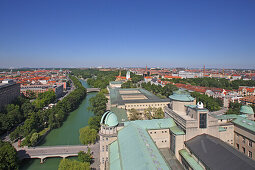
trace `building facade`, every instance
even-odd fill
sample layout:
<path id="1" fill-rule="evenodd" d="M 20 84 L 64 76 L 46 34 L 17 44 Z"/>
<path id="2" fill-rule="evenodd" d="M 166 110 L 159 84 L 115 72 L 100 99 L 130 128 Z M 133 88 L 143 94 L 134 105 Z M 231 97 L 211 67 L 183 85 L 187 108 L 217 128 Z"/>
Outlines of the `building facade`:
<path id="1" fill-rule="evenodd" d="M 4 82 L 3 80 L 1 84 L 0 82 L 0 110 L 1 110 L 8 104 L 12 103 L 14 99 L 15 100 L 20 94 L 20 84 L 15 83 L 13 80 L 4 80 Z"/>

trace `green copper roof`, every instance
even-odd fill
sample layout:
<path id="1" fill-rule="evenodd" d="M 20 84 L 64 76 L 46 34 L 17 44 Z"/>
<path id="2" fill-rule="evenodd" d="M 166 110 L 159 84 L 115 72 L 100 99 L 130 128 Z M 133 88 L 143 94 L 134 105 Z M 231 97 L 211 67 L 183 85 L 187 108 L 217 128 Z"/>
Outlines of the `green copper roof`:
<path id="1" fill-rule="evenodd" d="M 118 125 L 118 121 L 117 116 L 112 112 L 108 111 L 106 112 L 105 112 L 101 119 L 100 123 L 103 124 L 104 124 L 111 127 L 113 126 L 117 126 Z"/>
<path id="2" fill-rule="evenodd" d="M 111 112 L 115 113 L 116 117 L 117 115 L 118 122 L 123 122 L 128 121 L 127 112 L 125 109 L 121 109 L 116 107 L 111 107 L 110 110 Z"/>
<path id="3" fill-rule="evenodd" d="M 110 84 L 123 84 L 125 82 L 123 81 L 111 81 Z"/>
<path id="4" fill-rule="evenodd" d="M 183 149 L 178 152 L 181 154 L 181 155 L 186 161 L 190 166 L 192 169 L 197 170 L 203 170 L 202 166 L 188 153 L 186 149 Z"/>
<path id="5" fill-rule="evenodd" d="M 110 146 L 110 151 L 109 149 L 110 156 L 109 154 L 110 158 L 109 156 L 110 160 L 109 158 L 110 165 L 110 169 L 116 170 L 120 170 L 121 169 L 121 165 L 119 151 L 118 142 L 117 141 L 113 142 Z"/>
<path id="6" fill-rule="evenodd" d="M 219 132 L 226 131 L 226 129 L 220 126 L 219 127 Z"/>
<path id="7" fill-rule="evenodd" d="M 208 109 L 204 108 L 198 108 L 197 105 L 184 105 L 187 107 L 198 110 L 203 111 L 208 111 Z"/>
<path id="8" fill-rule="evenodd" d="M 236 125 L 240 126 L 253 132 L 255 132 L 255 122 L 251 120 L 240 117 L 237 118 L 231 122 L 234 123 Z"/>
<path id="9" fill-rule="evenodd" d="M 179 127 L 177 126 L 172 126 L 174 127 L 170 127 L 170 131 L 174 133 L 176 135 L 185 135 L 184 131 Z"/>
<path id="10" fill-rule="evenodd" d="M 169 96 L 170 99 L 173 100 L 179 101 L 190 102 L 195 100 L 196 99 L 191 96 L 189 95 L 191 94 L 174 93 L 174 94 Z"/>
<path id="11" fill-rule="evenodd" d="M 167 119 L 160 119 L 144 120 L 136 120 L 134 121 L 124 122 L 124 126 L 127 126 L 132 123 L 133 124 L 135 124 L 144 129 L 156 129 L 169 128 L 175 126 L 176 126 L 176 125 L 173 119 L 169 118 Z"/>
<path id="12" fill-rule="evenodd" d="M 241 106 L 240 113 L 247 114 L 254 114 L 254 112 L 251 106 L 245 105 L 243 106 Z"/>
<path id="13" fill-rule="evenodd" d="M 238 117 L 240 115 L 232 114 L 224 114 L 222 115 L 216 116 L 214 117 L 220 120 L 223 120 L 234 119 Z"/>
<path id="14" fill-rule="evenodd" d="M 125 127 L 118 132 L 118 137 L 117 141 L 112 143 L 110 146 L 110 159 L 109 157 L 110 165 L 110 170 L 116 170 L 114 169 L 123 170 L 127 170 L 131 169 L 138 170 L 151 170 L 160 169 L 165 170 L 170 169 L 166 163 L 164 159 L 157 148 L 146 130 L 140 127 L 134 123 L 130 123 Z"/>

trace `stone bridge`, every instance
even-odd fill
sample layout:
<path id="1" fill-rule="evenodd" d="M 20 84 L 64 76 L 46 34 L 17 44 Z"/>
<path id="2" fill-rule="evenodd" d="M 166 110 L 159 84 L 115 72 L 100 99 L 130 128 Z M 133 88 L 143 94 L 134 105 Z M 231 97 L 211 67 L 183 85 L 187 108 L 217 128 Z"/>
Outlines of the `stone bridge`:
<path id="1" fill-rule="evenodd" d="M 98 88 L 86 88 L 88 93 L 91 92 L 99 92 L 101 90 Z"/>
<path id="2" fill-rule="evenodd" d="M 94 153 L 98 152 L 99 143 L 98 143 L 94 145 L 84 146 L 86 145 L 77 145 L 53 146 L 48 146 L 32 147 L 28 147 L 20 148 L 18 151 L 18 156 L 20 160 L 28 158 L 37 158 L 41 160 L 40 162 L 43 163 L 43 162 L 45 158 L 54 157 L 60 157 L 64 158 L 68 157 L 77 156 L 80 151 L 82 151 L 86 152 L 88 150 L 88 146 L 91 150 L 92 153 L 93 151 L 93 155 L 94 157 Z"/>

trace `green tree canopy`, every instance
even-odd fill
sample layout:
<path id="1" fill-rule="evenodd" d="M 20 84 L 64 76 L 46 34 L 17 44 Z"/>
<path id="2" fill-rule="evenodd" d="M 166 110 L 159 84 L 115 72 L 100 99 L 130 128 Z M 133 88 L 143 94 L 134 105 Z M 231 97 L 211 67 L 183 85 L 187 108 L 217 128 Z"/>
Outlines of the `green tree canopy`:
<path id="1" fill-rule="evenodd" d="M 99 93 L 94 97 L 90 98 L 90 106 L 91 104 L 90 110 L 96 114 L 94 115 L 97 115 L 102 116 L 106 111 L 106 105 L 108 101 L 108 100 L 103 93 Z"/>
<path id="2" fill-rule="evenodd" d="M 62 159 L 59 165 L 58 170 L 90 170 L 90 164 L 87 162 L 82 162 L 74 160 L 64 159 Z"/>
<path id="3" fill-rule="evenodd" d="M 8 142 L 4 142 L 0 141 L 0 169 L 3 170 L 14 170 L 18 169 L 18 165 L 17 152 L 13 146 L 9 143 Z"/>
<path id="4" fill-rule="evenodd" d="M 90 144 L 92 144 L 96 142 L 97 136 L 97 130 L 93 129 L 88 126 L 86 126 L 82 128 L 78 131 L 80 132 L 80 136 L 79 138 L 81 143 L 85 145 Z"/>

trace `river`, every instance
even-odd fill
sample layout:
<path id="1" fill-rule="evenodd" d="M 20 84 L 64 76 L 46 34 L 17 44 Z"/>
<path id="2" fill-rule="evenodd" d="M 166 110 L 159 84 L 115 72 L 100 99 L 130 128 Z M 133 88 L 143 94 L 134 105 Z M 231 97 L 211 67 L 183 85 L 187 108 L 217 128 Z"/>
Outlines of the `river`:
<path id="1" fill-rule="evenodd" d="M 88 119 L 95 114 L 88 110 L 89 104 L 89 99 L 97 94 L 98 93 L 89 93 L 86 97 L 82 102 L 78 109 L 74 110 L 76 111 L 71 112 L 67 119 L 60 128 L 52 130 L 45 138 L 43 142 L 41 142 L 40 146 L 45 146 L 64 145 L 77 145 L 81 144 L 79 140 L 79 129 L 87 125 L 88 123 Z M 47 158 L 43 164 L 40 164 L 40 159 L 34 159 L 26 160 L 23 165 L 20 169 L 23 170 L 57 170 L 58 168 L 59 163 L 62 158 Z M 85 81 L 81 80 L 82 85 L 87 88 L 89 87 L 87 83 Z M 72 159 L 77 159 L 75 158 L 69 158 Z"/>

